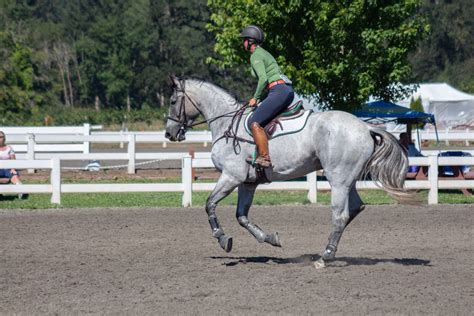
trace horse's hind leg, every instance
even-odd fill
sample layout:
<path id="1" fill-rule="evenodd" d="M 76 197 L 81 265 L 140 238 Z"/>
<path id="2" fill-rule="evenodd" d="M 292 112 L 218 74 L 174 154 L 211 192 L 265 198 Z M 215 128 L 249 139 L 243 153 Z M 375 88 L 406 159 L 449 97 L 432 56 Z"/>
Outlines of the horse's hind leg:
<path id="1" fill-rule="evenodd" d="M 216 186 L 213 191 L 208 198 L 206 204 L 206 211 L 208 215 L 208 219 L 212 230 L 212 234 L 214 238 L 218 239 L 219 244 L 226 252 L 230 252 L 232 249 L 232 237 L 224 235 L 224 232 L 219 223 L 215 210 L 218 202 L 227 196 L 238 186 L 239 182 L 223 172 L 218 181 Z"/>
<path id="2" fill-rule="evenodd" d="M 266 242 L 272 245 L 278 247 L 282 247 L 279 239 L 278 233 L 269 234 L 265 233 L 262 229 L 250 221 L 248 217 L 248 213 L 253 200 L 254 194 L 258 184 L 249 184 L 243 183 L 239 185 L 238 192 L 238 202 L 236 214 L 237 219 L 240 225 L 245 228 L 261 243 Z"/>
<path id="3" fill-rule="evenodd" d="M 329 237 L 327 245 L 321 259 L 315 262 L 315 267 L 319 269 L 325 266 L 325 262 L 334 259 L 337 249 L 338 244 L 340 240 L 344 230 L 348 223 L 350 218 L 349 205 L 349 192 L 355 184 L 354 182 L 351 186 L 349 186 L 342 184 L 336 184 L 332 186 L 331 193 L 331 197 L 332 219 L 333 229 Z"/>
<path id="4" fill-rule="evenodd" d="M 334 259 L 337 249 L 338 244 L 345 229 L 349 224 L 358 214 L 364 210 L 364 205 L 357 192 L 354 181 L 349 190 L 346 186 L 333 186 L 331 196 L 332 214 L 333 230 L 329 237 L 328 243 L 321 259 L 315 262 L 315 267 L 319 269 L 325 266 L 325 262 Z"/>
<path id="5" fill-rule="evenodd" d="M 360 198 L 360 197 L 356 189 L 356 188 L 355 184 L 351 189 L 349 195 L 349 219 L 346 225 L 346 227 L 348 226 L 357 215 L 365 209 L 365 206 Z"/>

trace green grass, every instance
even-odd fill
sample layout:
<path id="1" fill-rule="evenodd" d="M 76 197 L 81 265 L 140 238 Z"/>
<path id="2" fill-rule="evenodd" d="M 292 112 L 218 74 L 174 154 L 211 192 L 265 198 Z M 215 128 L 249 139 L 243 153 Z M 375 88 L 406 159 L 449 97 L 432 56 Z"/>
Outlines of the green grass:
<path id="1" fill-rule="evenodd" d="M 31 194 L 28 200 L 20 200 L 14 195 L 8 195 L 0 197 L 0 208 L 9 209 L 34 209 L 57 208 L 93 208 L 116 207 L 181 207 L 182 193 L 91 193 L 87 194 L 83 193 L 65 193 L 61 195 L 62 202 L 60 206 L 50 204 L 50 194 Z M 301 204 L 307 204 L 306 192 L 302 191 L 258 191 L 255 196 L 253 204 L 258 205 Z M 365 203 L 371 205 L 392 204 L 397 202 L 384 192 L 379 190 L 368 190 L 360 192 L 361 197 Z M 466 197 L 460 191 L 450 190 L 440 191 L 439 198 L 439 203 L 444 204 L 461 204 L 474 203 L 474 196 Z M 195 192 L 193 195 L 193 206 L 204 206 L 206 200 L 209 192 Z M 330 204 L 330 194 L 327 192 L 318 192 L 318 203 L 325 205 Z M 237 201 L 237 194 L 233 193 L 222 201 L 221 200 L 220 205 L 236 205 Z M 427 200 L 427 191 L 422 191 L 419 196 L 424 204 Z"/>

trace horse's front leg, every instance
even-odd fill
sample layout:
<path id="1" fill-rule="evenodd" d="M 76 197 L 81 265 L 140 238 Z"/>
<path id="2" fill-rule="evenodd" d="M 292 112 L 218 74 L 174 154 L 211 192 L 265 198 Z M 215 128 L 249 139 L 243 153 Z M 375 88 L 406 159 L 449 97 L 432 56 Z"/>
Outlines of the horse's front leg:
<path id="1" fill-rule="evenodd" d="M 254 194 L 258 184 L 253 184 L 241 183 L 238 188 L 238 202 L 236 214 L 237 219 L 240 225 L 245 228 L 261 243 L 266 242 L 272 245 L 277 247 L 281 247 L 280 239 L 279 238 L 278 233 L 267 234 L 259 227 L 250 221 L 248 217 L 248 213 L 253 200 Z"/>
<path id="2" fill-rule="evenodd" d="M 218 239 L 219 244 L 226 252 L 230 252 L 232 249 L 232 237 L 224 235 L 224 232 L 219 223 L 215 210 L 217 206 L 218 202 L 230 194 L 238 185 L 239 181 L 230 176 L 223 172 L 218 181 L 214 189 L 208 198 L 206 204 L 206 210 L 208 217 L 209 222 L 212 230 L 212 234 L 214 238 Z"/>

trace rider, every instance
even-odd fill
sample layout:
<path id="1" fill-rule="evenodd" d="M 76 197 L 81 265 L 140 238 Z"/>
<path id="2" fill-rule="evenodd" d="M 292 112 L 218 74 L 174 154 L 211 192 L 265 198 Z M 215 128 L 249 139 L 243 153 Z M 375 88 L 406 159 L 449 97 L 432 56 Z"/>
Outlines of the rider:
<path id="1" fill-rule="evenodd" d="M 245 50 L 251 53 L 250 59 L 252 75 L 258 79 L 258 84 L 254 95 L 249 101 L 249 107 L 257 107 L 250 122 L 251 126 L 252 134 L 256 144 L 258 154 L 255 163 L 263 167 L 270 167 L 271 163 L 268 146 L 268 138 L 266 133 L 263 128 L 290 105 L 294 97 L 294 92 L 290 81 L 281 71 L 275 59 L 270 53 L 260 46 L 263 42 L 264 36 L 263 30 L 254 25 L 249 25 L 240 32 L 240 37 L 243 38 L 243 43 Z M 247 161 L 252 164 L 253 159 L 249 157 Z"/>

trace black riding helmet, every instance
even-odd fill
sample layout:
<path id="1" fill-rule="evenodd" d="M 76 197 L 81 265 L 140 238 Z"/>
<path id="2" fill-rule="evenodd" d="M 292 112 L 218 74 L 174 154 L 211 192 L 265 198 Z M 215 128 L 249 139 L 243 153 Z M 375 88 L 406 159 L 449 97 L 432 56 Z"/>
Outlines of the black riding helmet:
<path id="1" fill-rule="evenodd" d="M 240 34 L 240 37 L 252 40 L 256 43 L 259 44 L 263 43 L 264 39 L 264 34 L 261 28 L 258 27 L 254 25 L 250 25 L 246 27 L 245 27 Z"/>

